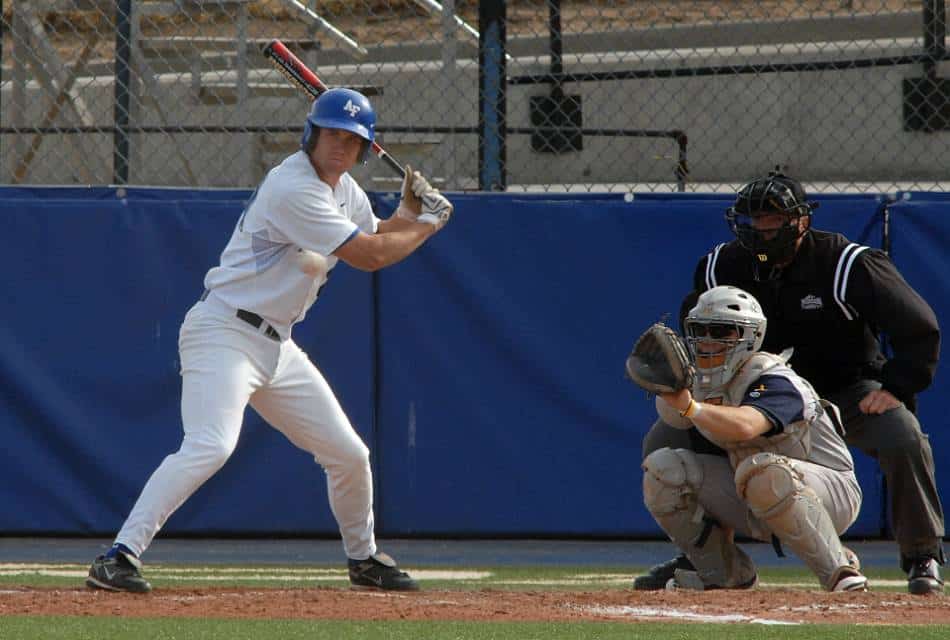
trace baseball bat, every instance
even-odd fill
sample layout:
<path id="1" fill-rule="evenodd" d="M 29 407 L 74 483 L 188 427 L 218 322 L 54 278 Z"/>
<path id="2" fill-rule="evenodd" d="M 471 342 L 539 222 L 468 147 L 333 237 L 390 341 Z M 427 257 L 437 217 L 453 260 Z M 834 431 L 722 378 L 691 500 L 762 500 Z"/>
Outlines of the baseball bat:
<path id="1" fill-rule="evenodd" d="M 291 82 L 308 93 L 315 99 L 329 88 L 316 75 L 279 40 L 274 40 L 264 48 L 263 53 Z M 397 161 L 374 140 L 371 145 L 371 151 L 401 177 L 405 176 L 405 171 L 401 164 Z"/>

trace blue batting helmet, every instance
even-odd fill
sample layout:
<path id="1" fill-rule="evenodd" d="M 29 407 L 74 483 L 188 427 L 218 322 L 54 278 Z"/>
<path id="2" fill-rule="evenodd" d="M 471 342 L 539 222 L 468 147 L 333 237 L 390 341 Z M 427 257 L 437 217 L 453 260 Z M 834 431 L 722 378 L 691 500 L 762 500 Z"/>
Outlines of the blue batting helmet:
<path id="1" fill-rule="evenodd" d="M 326 91 L 317 98 L 313 105 L 306 122 L 301 142 L 302 147 L 307 147 L 316 128 L 329 128 L 346 130 L 354 133 L 366 141 L 360 156 L 360 161 L 365 161 L 366 152 L 374 140 L 376 117 L 375 111 L 366 96 L 355 90 L 343 88 L 335 88 Z"/>

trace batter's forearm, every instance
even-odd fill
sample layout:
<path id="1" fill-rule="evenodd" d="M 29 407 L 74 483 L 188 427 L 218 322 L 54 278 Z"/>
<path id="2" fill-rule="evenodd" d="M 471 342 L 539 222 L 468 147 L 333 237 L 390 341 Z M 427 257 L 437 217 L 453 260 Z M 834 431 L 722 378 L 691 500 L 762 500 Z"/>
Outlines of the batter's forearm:
<path id="1" fill-rule="evenodd" d="M 432 224 L 410 222 L 407 228 L 377 235 L 382 241 L 384 247 L 382 251 L 383 266 L 389 266 L 402 260 L 418 249 L 430 237 L 436 233 L 436 229 Z"/>
<path id="2" fill-rule="evenodd" d="M 416 223 L 408 219 L 394 215 L 387 219 L 381 220 L 378 226 L 377 234 L 383 234 L 406 230 Z"/>
<path id="3" fill-rule="evenodd" d="M 377 233 L 372 235 L 360 233 L 335 251 L 335 255 L 349 265 L 362 271 L 373 272 L 399 262 L 417 249 L 437 230 L 433 225 L 422 223 L 410 223 L 406 228 L 393 231 Z"/>

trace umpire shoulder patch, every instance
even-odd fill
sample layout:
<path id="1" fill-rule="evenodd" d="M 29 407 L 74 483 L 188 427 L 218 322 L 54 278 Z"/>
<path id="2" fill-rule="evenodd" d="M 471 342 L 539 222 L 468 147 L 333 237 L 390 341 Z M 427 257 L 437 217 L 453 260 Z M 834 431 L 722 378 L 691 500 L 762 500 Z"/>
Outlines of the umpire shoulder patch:
<path id="1" fill-rule="evenodd" d="M 800 300 L 801 309 L 805 311 L 820 311 L 824 306 L 823 301 L 821 297 L 810 293 Z"/>

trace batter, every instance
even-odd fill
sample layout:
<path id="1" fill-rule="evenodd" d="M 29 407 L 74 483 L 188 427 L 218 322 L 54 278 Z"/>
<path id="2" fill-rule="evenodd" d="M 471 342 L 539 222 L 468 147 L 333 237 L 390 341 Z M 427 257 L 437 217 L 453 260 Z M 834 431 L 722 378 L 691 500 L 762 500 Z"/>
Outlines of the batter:
<path id="1" fill-rule="evenodd" d="M 94 560 L 86 580 L 87 586 L 114 591 L 148 592 L 152 588 L 141 574 L 140 558 L 171 514 L 225 463 L 237 445 L 245 408 L 248 404 L 295 445 L 312 454 L 326 472 L 330 505 L 339 527 L 353 587 L 414 591 L 419 585 L 388 556 L 377 549 L 374 533 L 372 475 L 368 451 L 320 371 L 291 338 L 294 325 L 303 320 L 339 259 L 363 271 L 374 271 L 406 258 L 448 222 L 454 206 L 421 175 L 407 167 L 399 208 L 391 218 L 382 221 L 375 216 L 366 193 L 346 171 L 365 159 L 374 137 L 376 114 L 367 97 L 350 89 L 331 89 L 317 98 L 306 121 L 300 149 L 268 173 L 239 218 L 219 263 L 206 274 L 204 295 L 187 313 L 179 337 L 182 383 L 181 410 L 184 436 L 180 449 L 166 458 L 150 477 L 108 552 Z"/>

